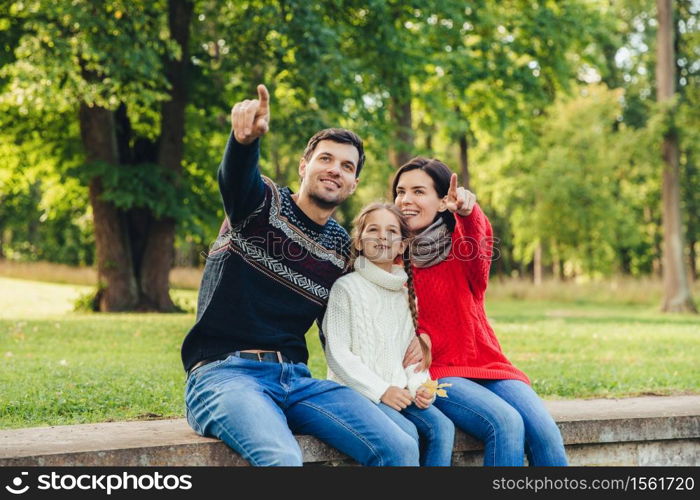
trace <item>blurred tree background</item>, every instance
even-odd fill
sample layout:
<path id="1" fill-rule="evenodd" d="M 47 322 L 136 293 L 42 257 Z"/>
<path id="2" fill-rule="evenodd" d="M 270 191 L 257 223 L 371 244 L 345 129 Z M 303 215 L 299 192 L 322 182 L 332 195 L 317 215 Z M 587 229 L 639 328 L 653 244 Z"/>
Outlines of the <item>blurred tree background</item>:
<path id="1" fill-rule="evenodd" d="M 337 217 L 346 227 L 361 205 L 386 196 L 393 170 L 409 157 L 419 153 L 443 159 L 477 195 L 500 240 L 499 257 L 492 268 L 496 276 L 563 280 L 661 276 L 664 270 L 664 168 L 677 169 L 680 263 L 690 282 L 697 280 L 700 243 L 700 0 L 677 0 L 672 3 L 671 64 L 664 75 L 672 79 L 674 91 L 669 99 L 658 98 L 659 8 L 654 0 L 505 0 L 501 1 L 395 0 L 235 0 L 110 0 L 98 1 L 0 0 L 0 258 L 97 267 L 101 284 L 94 305 L 101 310 L 174 310 L 167 285 L 171 266 L 200 266 L 224 216 L 214 175 L 230 130 L 229 111 L 234 102 L 255 96 L 255 85 L 265 83 L 271 92 L 272 122 L 262 150 L 262 171 L 280 184 L 298 185 L 297 165 L 307 139 L 318 129 L 336 125 L 351 128 L 365 138 L 368 160 L 357 194 L 338 211 Z M 677 143 L 676 163 L 669 167 L 662 152 L 669 137 Z M 693 309 L 692 299 L 670 309 Z"/>

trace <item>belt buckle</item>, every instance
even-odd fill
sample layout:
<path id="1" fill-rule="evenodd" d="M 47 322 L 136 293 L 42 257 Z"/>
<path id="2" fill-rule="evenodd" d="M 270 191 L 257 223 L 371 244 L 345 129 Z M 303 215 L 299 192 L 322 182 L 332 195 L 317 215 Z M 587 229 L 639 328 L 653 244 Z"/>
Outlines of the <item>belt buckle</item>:
<path id="1" fill-rule="evenodd" d="M 283 357 L 280 351 L 265 351 L 261 352 L 255 352 L 258 361 L 261 362 L 267 361 L 266 360 L 264 356 L 268 354 L 274 353 L 275 354 L 277 358 L 277 362 L 282 363 L 284 363 Z"/>

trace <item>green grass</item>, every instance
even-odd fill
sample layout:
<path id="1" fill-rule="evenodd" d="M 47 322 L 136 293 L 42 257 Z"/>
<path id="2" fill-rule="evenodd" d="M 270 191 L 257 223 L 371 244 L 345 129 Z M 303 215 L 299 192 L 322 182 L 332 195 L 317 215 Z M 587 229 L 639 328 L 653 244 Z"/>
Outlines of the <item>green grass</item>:
<path id="1" fill-rule="evenodd" d="M 3 356 L 3 367 L 0 371 L 0 385 L 4 388 L 0 400 L 0 427 L 19 427 L 132 419 L 162 416 L 174 416 L 182 414 L 182 390 L 184 377 L 179 360 L 179 344 L 191 321 L 190 315 L 87 315 L 50 319 L 0 320 L 0 352 Z"/>
<path id="2" fill-rule="evenodd" d="M 548 398 L 597 397 L 614 397 L 647 394 L 676 394 L 700 392 L 700 318 L 687 315 L 676 316 L 661 314 L 654 307 L 625 305 L 575 304 L 551 302 L 494 301 L 489 304 L 488 312 L 503 349 L 513 363 L 529 375 L 537 392 Z"/>
<path id="3" fill-rule="evenodd" d="M 85 287 L 50 284 L 0 278 L 0 428 L 9 428 L 136 419 L 178 417 L 183 416 L 183 394 L 184 378 L 179 355 L 181 342 L 194 320 L 193 314 L 79 314 L 70 312 L 75 298 L 86 291 Z M 700 317 L 686 315 L 672 316 L 658 313 L 656 305 L 606 303 L 578 298 L 575 303 L 498 297 L 487 301 L 489 316 L 503 348 L 510 359 L 530 376 L 537 391 L 546 398 L 597 397 L 618 397 L 645 394 L 700 393 Z M 309 365 L 314 376 L 325 377 L 325 363 L 316 332 L 312 330 L 306 335 L 311 354 Z M 178 302 L 193 304 L 197 295 L 195 291 L 177 290 Z"/>
<path id="4" fill-rule="evenodd" d="M 0 318 L 33 318 L 45 316 L 61 315 L 71 311 L 75 301 L 79 296 L 88 292 L 92 288 L 87 286 L 47 283 L 0 277 Z"/>

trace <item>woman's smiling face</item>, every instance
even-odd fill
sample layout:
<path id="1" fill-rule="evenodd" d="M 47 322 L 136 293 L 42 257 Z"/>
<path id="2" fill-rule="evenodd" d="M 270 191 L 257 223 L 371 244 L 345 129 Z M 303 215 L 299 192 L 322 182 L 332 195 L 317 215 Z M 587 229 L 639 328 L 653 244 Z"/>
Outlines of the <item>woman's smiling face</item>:
<path id="1" fill-rule="evenodd" d="M 396 186 L 396 197 L 394 202 L 406 218 L 410 229 L 414 233 L 421 231 L 432 223 L 438 213 L 446 209 L 444 198 L 439 197 L 431 177 L 421 169 L 416 168 L 402 173 Z"/>

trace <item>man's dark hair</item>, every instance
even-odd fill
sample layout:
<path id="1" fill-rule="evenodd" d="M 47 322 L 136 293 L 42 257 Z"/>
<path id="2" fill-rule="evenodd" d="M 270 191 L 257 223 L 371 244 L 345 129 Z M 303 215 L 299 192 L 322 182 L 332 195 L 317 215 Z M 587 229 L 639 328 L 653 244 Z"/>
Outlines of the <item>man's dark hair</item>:
<path id="1" fill-rule="evenodd" d="M 329 140 L 337 143 L 348 144 L 352 145 L 358 150 L 359 158 L 354 177 L 358 178 L 365 161 L 365 157 L 363 143 L 359 136 L 350 130 L 339 128 L 329 128 L 319 131 L 310 138 L 303 153 L 303 158 L 308 161 L 311 157 L 319 142 L 325 140 Z"/>

